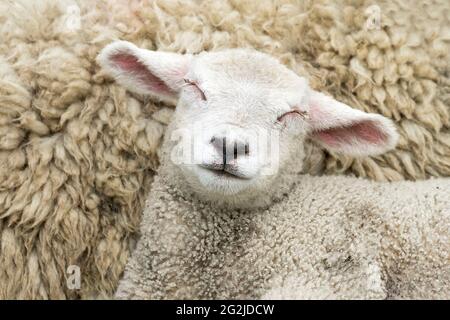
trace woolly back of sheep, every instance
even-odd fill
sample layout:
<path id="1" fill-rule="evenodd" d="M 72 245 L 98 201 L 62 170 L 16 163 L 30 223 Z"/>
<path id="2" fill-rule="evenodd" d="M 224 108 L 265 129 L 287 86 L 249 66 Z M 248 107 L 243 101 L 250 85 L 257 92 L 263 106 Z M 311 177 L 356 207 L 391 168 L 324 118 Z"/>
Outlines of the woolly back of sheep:
<path id="1" fill-rule="evenodd" d="M 129 40 L 144 48 L 189 53 L 233 47 L 251 47 L 273 55 L 295 71 L 308 78 L 315 89 L 327 92 L 339 100 L 364 111 L 380 113 L 395 120 L 402 138 L 397 149 L 385 155 L 372 158 L 356 159 L 325 153 L 311 144 L 307 151 L 306 168 L 309 173 L 344 173 L 381 180 L 421 179 L 431 176 L 450 176 L 450 56 L 450 4 L 447 0 L 411 1 L 404 0 L 377 2 L 378 7 L 371 1 L 236 1 L 154 1 L 124 0 L 107 3 L 103 1 L 45 1 L 22 0 L 1 2 L 0 10 L 0 298 L 83 298 L 111 294 L 115 289 L 134 244 L 144 199 L 158 165 L 157 150 L 173 107 L 130 94 L 105 77 L 94 61 L 99 50 L 113 39 Z M 81 285 L 79 289 L 66 286 L 67 270 L 70 265 L 81 267 Z"/>

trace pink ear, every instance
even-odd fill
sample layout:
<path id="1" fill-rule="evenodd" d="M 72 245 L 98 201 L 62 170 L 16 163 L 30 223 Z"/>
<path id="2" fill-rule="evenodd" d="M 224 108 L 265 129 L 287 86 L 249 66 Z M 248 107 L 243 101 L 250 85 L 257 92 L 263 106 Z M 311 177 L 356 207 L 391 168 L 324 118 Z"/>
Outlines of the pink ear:
<path id="1" fill-rule="evenodd" d="M 398 135 L 392 122 L 388 119 L 380 115 L 367 113 L 357 110 L 337 101 L 330 97 L 312 90 L 309 105 L 309 123 L 311 127 L 311 137 L 324 147 L 330 150 L 356 156 L 373 155 L 379 154 L 387 151 L 395 147 L 398 139 Z"/>
<path id="2" fill-rule="evenodd" d="M 117 41 L 103 48 L 98 57 L 98 61 L 105 71 L 115 78 L 117 82 L 124 86 L 131 91 L 143 94 L 148 94 L 156 96 L 162 99 L 174 102 L 183 83 L 183 77 L 188 71 L 191 55 L 182 55 L 174 53 L 164 52 L 158 52 L 141 49 L 128 42 L 122 41 Z"/>
<path id="3" fill-rule="evenodd" d="M 110 58 L 112 63 L 120 70 L 125 73 L 132 75 L 136 77 L 136 81 L 139 81 L 141 85 L 145 87 L 150 91 L 154 92 L 161 95 L 175 95 L 175 92 L 165 83 L 159 78 L 149 71 L 149 69 L 133 55 L 122 53 L 113 54 Z"/>

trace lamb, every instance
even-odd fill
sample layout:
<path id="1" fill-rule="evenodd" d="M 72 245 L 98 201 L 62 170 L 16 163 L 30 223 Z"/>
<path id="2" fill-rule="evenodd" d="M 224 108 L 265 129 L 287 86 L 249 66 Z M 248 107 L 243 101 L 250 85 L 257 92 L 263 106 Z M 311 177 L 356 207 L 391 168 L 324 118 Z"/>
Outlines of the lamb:
<path id="1" fill-rule="evenodd" d="M 126 262 L 135 246 L 143 205 L 159 161 L 156 154 L 173 106 L 128 92 L 106 77 L 95 62 L 98 52 L 107 44 L 119 38 L 134 42 L 147 49 L 195 53 L 232 47 L 252 47 L 274 56 L 295 72 L 309 79 L 312 88 L 325 92 L 357 109 L 381 114 L 395 121 L 401 137 L 396 150 L 376 157 L 356 158 L 324 151 L 307 143 L 303 168 L 310 174 L 351 174 L 379 181 L 414 180 L 450 175 L 450 44 L 448 34 L 450 1 L 446 0 L 426 0 L 405 6 L 405 0 L 379 0 L 375 2 L 380 8 L 381 28 L 365 27 L 372 13 L 367 11 L 374 1 L 334 0 L 300 1 L 296 0 L 220 1 L 64 0 L 18 0 L 0 2 L 0 223 L 0 299 L 70 299 L 108 297 L 115 292 Z M 82 286 L 77 290 L 67 285 L 71 266 L 80 266 Z"/>
<path id="2" fill-rule="evenodd" d="M 118 83 L 137 93 L 153 95 L 167 101 L 178 101 L 173 119 L 167 129 L 160 156 L 162 162 L 151 188 L 141 226 L 141 236 L 116 293 L 118 299 L 241 299 L 249 298 L 288 299 L 322 298 L 361 299 L 450 298 L 450 179 L 432 179 L 427 181 L 382 183 L 349 177 L 315 177 L 302 174 L 304 139 L 311 139 L 328 150 L 358 156 L 381 154 L 395 147 L 398 137 L 394 124 L 383 116 L 359 111 L 311 89 L 306 81 L 268 55 L 247 49 L 238 49 L 189 55 L 143 50 L 128 42 L 118 41 L 103 49 L 98 59 L 104 70 L 115 78 Z"/>

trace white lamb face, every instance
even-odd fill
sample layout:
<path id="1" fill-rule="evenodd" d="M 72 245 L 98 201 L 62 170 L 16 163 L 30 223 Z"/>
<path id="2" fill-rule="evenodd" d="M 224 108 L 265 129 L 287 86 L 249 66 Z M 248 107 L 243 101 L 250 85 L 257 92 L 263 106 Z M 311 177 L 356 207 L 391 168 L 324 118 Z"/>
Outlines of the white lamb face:
<path id="1" fill-rule="evenodd" d="M 379 115 L 365 113 L 351 108 L 309 88 L 306 81 L 271 57 L 255 51 L 239 49 L 200 54 L 196 56 L 143 50 L 127 42 L 120 41 L 107 46 L 99 55 L 99 63 L 120 83 L 132 91 L 155 96 L 168 101 L 177 102 L 175 116 L 167 132 L 171 139 L 167 139 L 166 146 L 170 159 L 165 159 L 173 162 L 190 185 L 198 191 L 223 197 L 232 197 L 238 194 L 254 194 L 269 187 L 278 177 L 287 163 L 295 162 L 299 168 L 302 164 L 303 141 L 308 135 L 328 149 L 353 155 L 369 155 L 381 153 L 393 147 L 397 139 L 396 131 L 389 120 Z"/>

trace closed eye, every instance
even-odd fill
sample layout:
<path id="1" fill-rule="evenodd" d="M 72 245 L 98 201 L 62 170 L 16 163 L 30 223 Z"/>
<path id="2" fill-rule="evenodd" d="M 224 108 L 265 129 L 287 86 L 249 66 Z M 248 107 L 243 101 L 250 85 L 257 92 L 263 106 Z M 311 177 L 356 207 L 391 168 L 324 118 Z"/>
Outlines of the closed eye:
<path id="1" fill-rule="evenodd" d="M 206 101 L 207 99 L 204 93 L 200 88 L 196 82 L 192 80 L 187 79 L 183 79 L 185 83 L 185 85 L 190 86 L 192 86 L 197 92 L 203 101 Z"/>
<path id="2" fill-rule="evenodd" d="M 305 111 L 300 110 L 296 109 L 293 109 L 283 114 L 277 118 L 277 122 L 282 122 L 286 119 L 291 117 L 295 117 L 299 116 L 302 118 L 306 118 L 307 116 L 307 112 Z"/>

